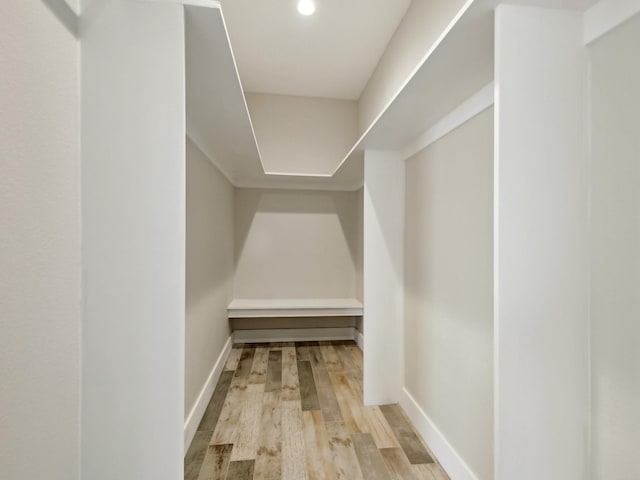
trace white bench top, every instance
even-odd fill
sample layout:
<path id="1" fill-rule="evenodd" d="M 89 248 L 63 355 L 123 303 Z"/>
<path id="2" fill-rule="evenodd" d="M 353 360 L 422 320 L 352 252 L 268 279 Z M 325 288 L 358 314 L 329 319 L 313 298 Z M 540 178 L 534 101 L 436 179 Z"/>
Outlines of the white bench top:
<path id="1" fill-rule="evenodd" d="M 363 305 L 359 300 L 351 298 L 339 298 L 335 299 L 315 298 L 313 299 L 235 299 L 229 304 L 228 311 L 229 318 L 276 317 L 309 317 L 332 316 L 359 316 L 363 314 Z"/>

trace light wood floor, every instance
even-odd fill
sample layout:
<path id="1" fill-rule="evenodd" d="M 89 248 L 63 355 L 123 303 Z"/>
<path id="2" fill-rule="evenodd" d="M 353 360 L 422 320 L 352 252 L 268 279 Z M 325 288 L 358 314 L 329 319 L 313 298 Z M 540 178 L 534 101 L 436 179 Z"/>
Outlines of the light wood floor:
<path id="1" fill-rule="evenodd" d="M 386 480 L 413 479 L 444 480 L 449 479 L 440 466 L 436 463 L 399 406 L 365 407 L 362 400 L 362 353 L 354 342 L 307 342 L 303 343 L 246 344 L 234 346 L 209 405 L 185 459 L 185 480 Z"/>

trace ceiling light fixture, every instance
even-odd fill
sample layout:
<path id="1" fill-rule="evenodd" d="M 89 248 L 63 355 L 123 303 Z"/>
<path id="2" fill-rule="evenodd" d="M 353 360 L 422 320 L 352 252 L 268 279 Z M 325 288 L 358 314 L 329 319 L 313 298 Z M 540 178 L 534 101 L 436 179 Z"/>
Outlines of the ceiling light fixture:
<path id="1" fill-rule="evenodd" d="M 316 8 L 315 4 L 313 0 L 299 0 L 297 6 L 298 12 L 302 15 L 308 16 L 313 14 L 315 12 Z"/>

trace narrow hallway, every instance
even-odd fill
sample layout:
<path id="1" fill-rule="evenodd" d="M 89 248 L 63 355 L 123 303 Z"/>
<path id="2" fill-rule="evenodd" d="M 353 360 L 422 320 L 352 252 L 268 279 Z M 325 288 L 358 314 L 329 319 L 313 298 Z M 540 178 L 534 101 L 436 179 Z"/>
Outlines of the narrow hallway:
<path id="1" fill-rule="evenodd" d="M 236 344 L 232 350 L 208 407 L 185 459 L 184 480 L 307 479 L 389 480 L 412 479 L 444 480 L 448 478 L 427 449 L 399 406 L 364 407 L 362 397 L 362 353 L 353 341 L 255 344 Z"/>

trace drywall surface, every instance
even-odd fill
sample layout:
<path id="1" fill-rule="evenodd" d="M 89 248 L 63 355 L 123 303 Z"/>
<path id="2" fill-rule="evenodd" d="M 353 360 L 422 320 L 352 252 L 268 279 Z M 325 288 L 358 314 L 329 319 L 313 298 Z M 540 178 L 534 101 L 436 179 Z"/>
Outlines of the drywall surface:
<path id="1" fill-rule="evenodd" d="M 364 375 L 363 396 L 365 405 L 376 405 L 398 403 L 401 395 L 403 372 L 402 352 L 404 297 L 403 291 L 404 275 L 404 232 L 405 176 L 405 164 L 394 152 L 365 150 L 364 214 L 363 223 L 364 233 L 363 280 L 364 312 L 362 326 L 365 338 L 364 351 Z"/>
<path id="2" fill-rule="evenodd" d="M 236 189 L 235 202 L 235 243 L 236 269 L 234 281 L 234 298 L 356 298 L 356 262 L 358 247 L 356 229 L 356 192 L 342 192 L 248 189 Z"/>
<path id="3" fill-rule="evenodd" d="M 364 225 L 364 188 L 360 188 L 356 193 L 356 216 L 355 220 L 356 224 L 356 244 L 358 247 L 356 253 L 356 260 L 355 264 L 356 272 L 356 298 L 362 302 L 364 301 L 363 280 L 363 266 Z"/>
<path id="4" fill-rule="evenodd" d="M 175 4 L 115 0 L 89 2 L 82 23 L 82 205 L 84 278 L 82 412 L 82 478 L 94 480 L 135 479 L 175 480 L 183 478 L 185 278 L 185 168 L 184 29 L 183 6 Z"/>
<path id="5" fill-rule="evenodd" d="M 598 40 L 590 47 L 591 159 L 591 380 L 592 391 L 591 406 L 591 463 L 593 480 L 630 480 L 640 478 L 640 465 L 637 460 L 637 450 L 640 443 L 640 327 L 640 168 L 640 133 L 638 118 L 640 107 L 640 66 L 637 61 L 640 50 L 640 14 Z"/>
<path id="6" fill-rule="evenodd" d="M 80 358 L 81 306 L 79 145 L 79 47 L 75 37 L 43 2 L 5 0 L 0 3 L 0 245 L 0 450 L 0 479 L 47 478 L 53 480 L 74 480 L 79 478 Z M 61 12 L 75 18 L 74 10 L 61 1 Z"/>
<path id="7" fill-rule="evenodd" d="M 406 162 L 405 313 L 404 346 L 406 387 L 428 416 L 479 479 L 493 480 L 493 289 L 493 109 L 488 109 L 465 123 Z"/>
<path id="8" fill-rule="evenodd" d="M 392 99 L 458 12 L 465 4 L 467 0 L 413 0 L 361 95 L 358 103 L 359 119 L 358 131 L 361 135 L 372 123 Z"/>
<path id="9" fill-rule="evenodd" d="M 276 173 L 319 174 L 332 174 L 351 148 L 357 139 L 358 108 L 355 101 L 279 95 L 248 93 L 246 97 L 261 155 L 265 171 Z"/>
<path id="10" fill-rule="evenodd" d="M 194 406 L 231 332 L 227 316 L 227 308 L 232 296 L 234 265 L 234 223 L 233 210 L 234 188 L 219 171 L 187 137 L 186 152 L 186 293 L 185 368 L 185 419 Z"/>
<path id="11" fill-rule="evenodd" d="M 495 234 L 494 302 L 496 409 L 496 480 L 528 480 L 541 479 L 583 480 L 587 477 L 588 369 L 588 187 L 584 129 L 586 53 L 583 45 L 582 14 L 559 10 L 501 5 L 496 9 L 496 97 Z"/>

